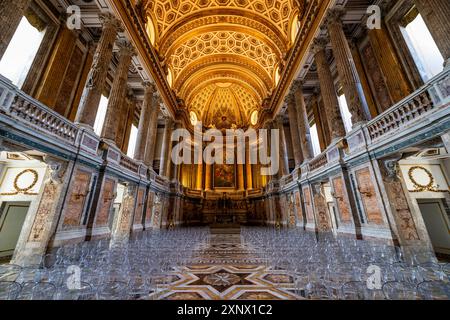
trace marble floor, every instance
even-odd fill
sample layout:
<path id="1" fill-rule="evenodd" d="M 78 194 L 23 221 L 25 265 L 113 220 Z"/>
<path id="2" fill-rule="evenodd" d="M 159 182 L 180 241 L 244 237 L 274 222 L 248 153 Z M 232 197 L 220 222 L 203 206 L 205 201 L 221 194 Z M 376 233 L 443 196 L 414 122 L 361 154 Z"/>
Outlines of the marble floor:
<path id="1" fill-rule="evenodd" d="M 239 230 L 211 230 L 209 243 L 197 249 L 191 264 L 179 268 L 171 274 L 170 284 L 167 289 L 163 290 L 154 298 L 168 300 L 291 300 L 303 299 L 294 293 L 294 279 L 282 270 L 276 270 L 266 265 L 257 255 L 255 249 L 243 244 Z"/>

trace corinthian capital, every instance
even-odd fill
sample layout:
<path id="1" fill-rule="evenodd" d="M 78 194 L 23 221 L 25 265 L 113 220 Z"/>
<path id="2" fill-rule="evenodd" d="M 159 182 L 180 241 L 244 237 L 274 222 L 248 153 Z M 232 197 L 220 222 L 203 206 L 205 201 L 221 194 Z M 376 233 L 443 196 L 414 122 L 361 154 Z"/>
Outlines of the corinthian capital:
<path id="1" fill-rule="evenodd" d="M 328 26 L 335 24 L 342 24 L 342 17 L 345 15 L 346 11 L 344 7 L 342 6 L 337 6 L 329 10 L 327 17 L 325 21 L 325 25 Z"/>
<path id="2" fill-rule="evenodd" d="M 133 45 L 129 41 L 125 40 L 122 40 L 118 42 L 119 52 L 120 56 L 134 56 L 136 55 L 136 51 Z"/>
<path id="3" fill-rule="evenodd" d="M 122 32 L 123 31 L 123 27 L 122 22 L 118 19 L 112 13 L 106 12 L 107 13 L 103 13 L 99 14 L 99 18 L 103 26 L 103 28 L 111 27 L 116 29 L 118 32 Z"/>
<path id="4" fill-rule="evenodd" d="M 312 54 L 317 54 L 317 53 L 325 50 L 328 43 L 328 39 L 325 37 L 319 37 L 313 40 L 313 44 L 311 48 L 311 51 L 314 53 Z"/>

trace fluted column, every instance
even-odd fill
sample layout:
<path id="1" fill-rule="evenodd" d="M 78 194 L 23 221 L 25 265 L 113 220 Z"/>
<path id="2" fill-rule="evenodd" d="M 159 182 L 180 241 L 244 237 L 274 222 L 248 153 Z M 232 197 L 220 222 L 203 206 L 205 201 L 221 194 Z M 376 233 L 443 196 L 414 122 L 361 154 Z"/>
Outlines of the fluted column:
<path id="1" fill-rule="evenodd" d="M 338 100 L 332 74 L 330 70 L 325 51 L 326 40 L 322 38 L 319 38 L 314 40 L 314 45 L 312 49 L 315 55 L 315 59 L 320 85 L 322 98 L 324 103 L 327 118 L 327 122 L 332 140 L 338 139 L 342 137 L 346 134 L 341 114 Z"/>
<path id="2" fill-rule="evenodd" d="M 121 27 L 120 21 L 116 19 L 114 15 L 108 13 L 99 15 L 103 25 L 102 35 L 98 44 L 91 69 L 80 103 L 75 122 L 93 127 L 95 123 L 98 108 L 103 91 L 113 53 L 114 42 Z"/>
<path id="3" fill-rule="evenodd" d="M 327 25 L 334 56 L 336 60 L 336 64 L 340 79 L 348 105 L 349 110 L 352 115 L 352 121 L 354 125 L 364 122 L 370 119 L 371 117 L 360 79 L 357 72 L 356 66 L 351 53 L 351 50 L 343 29 L 341 17 L 345 14 L 345 9 L 339 7 L 330 10 L 327 20 Z"/>
<path id="4" fill-rule="evenodd" d="M 416 6 L 423 18 L 444 58 L 444 59 L 449 64 L 450 54 L 450 0 L 413 0 Z"/>
<path id="5" fill-rule="evenodd" d="M 172 131 L 173 121 L 169 116 L 165 120 L 165 126 L 163 138 L 162 143 L 162 147 L 160 164 L 160 168 L 159 172 L 160 176 L 166 177 L 167 175 L 167 170 L 169 158 L 169 152 L 171 136 Z"/>
<path id="6" fill-rule="evenodd" d="M 147 137 L 150 126 L 150 119 L 152 115 L 153 104 L 153 96 L 156 91 L 156 87 L 151 82 L 147 82 L 143 84 L 145 89 L 144 100 L 142 106 L 139 123 L 138 134 L 136 142 L 136 146 L 134 158 L 139 161 L 144 161 L 145 159 L 146 146 L 148 145 Z"/>
<path id="7" fill-rule="evenodd" d="M 303 162 L 303 158 L 302 151 L 300 143 L 300 136 L 298 126 L 298 118 L 295 98 L 292 94 L 288 96 L 287 101 L 289 119 L 293 150 L 295 162 L 296 167 L 300 166 Z"/>
<path id="8" fill-rule="evenodd" d="M 8 1 L 4 0 L 0 2 L 0 61 L 3 56 L 20 23 L 20 22 L 32 0 L 20 0 Z"/>
<path id="9" fill-rule="evenodd" d="M 104 124 L 102 132 L 102 137 L 103 139 L 115 142 L 117 133 L 119 116 L 121 108 L 126 96 L 128 76 L 129 69 L 131 64 L 132 56 L 135 54 L 133 46 L 128 41 L 124 41 L 119 44 L 120 49 L 119 56 L 119 63 L 114 76 L 114 81 L 111 90 Z"/>
<path id="10" fill-rule="evenodd" d="M 297 108 L 297 112 L 299 133 L 300 143 L 303 156 L 304 160 L 313 159 L 313 153 L 311 140 L 310 129 L 306 108 L 303 92 L 303 83 L 300 81 L 295 81 L 294 84 L 294 95 L 296 103 Z"/>
<path id="11" fill-rule="evenodd" d="M 147 140 L 146 138 L 147 143 L 145 153 L 145 157 L 144 162 L 148 167 L 152 168 L 153 166 L 155 151 L 156 141 L 158 129 L 158 118 L 160 110 L 161 99 L 158 92 L 154 92 L 152 99 L 152 106 L 150 110 L 151 113 L 148 125 Z"/>
<path id="12" fill-rule="evenodd" d="M 129 123 L 128 118 L 129 116 L 133 116 L 133 114 L 130 115 L 130 109 L 132 109 L 132 105 L 135 103 L 133 93 L 131 90 L 128 90 L 127 96 L 125 98 L 122 104 L 120 111 L 118 122 L 117 124 L 118 126 L 116 138 L 116 146 L 117 146 L 122 150 L 124 149 L 127 127 L 128 121 Z"/>
<path id="13" fill-rule="evenodd" d="M 279 131 L 280 139 L 280 173 L 283 177 L 284 176 L 289 174 L 289 168 L 288 153 L 287 149 L 286 138 L 284 128 L 284 116 L 280 115 L 278 115 L 275 122 L 276 127 Z"/>

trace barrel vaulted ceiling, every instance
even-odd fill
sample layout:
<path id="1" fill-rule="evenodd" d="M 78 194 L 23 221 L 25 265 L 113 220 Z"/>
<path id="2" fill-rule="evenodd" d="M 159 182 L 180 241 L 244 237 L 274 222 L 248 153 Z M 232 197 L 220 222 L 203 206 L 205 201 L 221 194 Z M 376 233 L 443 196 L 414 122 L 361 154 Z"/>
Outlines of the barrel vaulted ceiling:
<path id="1" fill-rule="evenodd" d="M 294 43 L 299 19 L 303 13 L 303 1 L 293 0 L 143 0 L 141 8 L 142 14 L 147 24 L 147 31 L 165 69 L 168 75 L 168 82 L 178 98 L 182 100 L 189 111 L 194 112 L 206 126 L 213 124 L 234 125 L 239 127 L 248 125 L 253 112 L 261 107 L 264 100 L 270 97 L 277 84 L 288 53 Z"/>

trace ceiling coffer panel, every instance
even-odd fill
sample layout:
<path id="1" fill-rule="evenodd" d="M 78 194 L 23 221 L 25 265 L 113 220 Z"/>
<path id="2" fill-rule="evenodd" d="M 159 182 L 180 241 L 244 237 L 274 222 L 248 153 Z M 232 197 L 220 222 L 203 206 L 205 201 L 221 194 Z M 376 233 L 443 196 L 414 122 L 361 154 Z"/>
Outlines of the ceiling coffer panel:
<path id="1" fill-rule="evenodd" d="M 213 125 L 215 120 L 222 126 L 248 126 L 251 112 L 260 109 L 264 100 L 269 98 L 277 84 L 280 70 L 285 63 L 285 58 L 292 44 L 292 28 L 298 28 L 294 23 L 302 13 L 302 8 L 296 0 L 144 0 L 142 10 L 144 17 L 153 29 L 155 47 L 170 77 L 172 88 L 179 98 L 184 101 L 189 111 L 194 111 L 205 125 Z"/>

